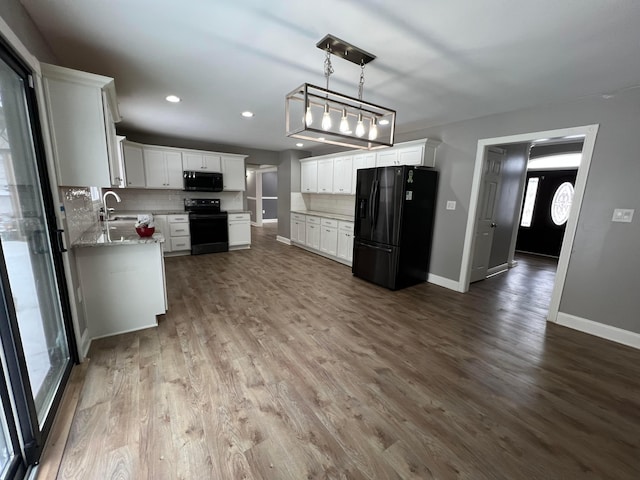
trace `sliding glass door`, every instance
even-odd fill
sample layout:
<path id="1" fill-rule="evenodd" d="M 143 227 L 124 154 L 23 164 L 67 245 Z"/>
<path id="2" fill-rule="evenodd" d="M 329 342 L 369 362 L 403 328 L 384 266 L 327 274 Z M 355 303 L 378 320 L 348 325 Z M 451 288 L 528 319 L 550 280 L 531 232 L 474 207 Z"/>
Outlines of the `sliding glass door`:
<path id="1" fill-rule="evenodd" d="M 24 467 L 37 461 L 52 420 L 53 414 L 72 365 L 72 338 L 69 334 L 68 303 L 62 274 L 61 253 L 58 249 L 52 197 L 39 140 L 39 130 L 30 73 L 5 45 L 0 45 L 0 291 L 2 304 L 0 308 L 0 335 L 4 385 L 8 398 L 2 402 L 4 416 L 0 442 L 0 462 L 20 464 Z M 21 439 L 21 444 L 16 445 L 16 438 Z M 6 475 L 13 476 L 8 469 Z M 17 438 L 14 429 L 20 433 Z"/>

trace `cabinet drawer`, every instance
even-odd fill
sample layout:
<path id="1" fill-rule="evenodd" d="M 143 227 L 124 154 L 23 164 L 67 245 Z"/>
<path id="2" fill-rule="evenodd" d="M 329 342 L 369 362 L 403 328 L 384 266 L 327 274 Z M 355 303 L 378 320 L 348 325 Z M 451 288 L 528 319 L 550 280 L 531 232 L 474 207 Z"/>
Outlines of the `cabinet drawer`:
<path id="1" fill-rule="evenodd" d="M 190 232 L 188 223 L 169 223 L 170 236 L 173 237 L 189 236 Z"/>
<path id="2" fill-rule="evenodd" d="M 186 215 L 169 215 L 168 214 L 167 219 L 169 223 L 178 223 L 187 222 L 188 224 L 189 219 L 188 215 L 184 214 Z"/>
<path id="3" fill-rule="evenodd" d="M 342 231 L 349 232 L 353 232 L 354 230 L 354 223 L 352 222 L 340 221 L 338 225 L 339 230 Z"/>
<path id="4" fill-rule="evenodd" d="M 229 214 L 228 216 L 228 220 L 229 222 L 234 221 L 250 221 L 250 214 L 246 213 L 240 213 L 238 214 Z"/>
<path id="5" fill-rule="evenodd" d="M 322 218 L 321 221 L 321 225 L 323 226 L 337 228 L 338 226 L 338 221 L 334 219 L 324 218 Z"/>
<path id="6" fill-rule="evenodd" d="M 292 220 L 304 222 L 306 216 L 303 214 L 296 213 L 292 213 L 291 216 Z"/>
<path id="7" fill-rule="evenodd" d="M 306 216 L 306 223 L 320 225 L 321 221 L 321 219 L 320 217 L 312 216 Z"/>
<path id="8" fill-rule="evenodd" d="M 173 237 L 170 239 L 171 249 L 173 251 L 190 250 L 191 246 L 189 237 Z"/>

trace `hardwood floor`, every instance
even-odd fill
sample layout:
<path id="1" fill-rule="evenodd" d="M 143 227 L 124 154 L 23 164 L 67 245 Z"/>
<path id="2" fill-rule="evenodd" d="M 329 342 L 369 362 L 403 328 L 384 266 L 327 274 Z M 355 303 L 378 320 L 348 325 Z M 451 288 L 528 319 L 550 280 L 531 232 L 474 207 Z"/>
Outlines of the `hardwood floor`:
<path id="1" fill-rule="evenodd" d="M 166 268 L 170 309 L 156 328 L 93 342 L 91 359 L 59 473 L 59 479 L 452 479 L 640 479 L 640 351 L 544 322 L 545 307 L 537 288 L 549 289 L 549 271 L 525 264 L 475 285 L 468 294 L 459 294 L 428 283 L 393 293 L 352 277 L 348 267 L 276 241 L 274 228 L 252 229 L 254 244 L 252 250 L 166 259 Z"/>

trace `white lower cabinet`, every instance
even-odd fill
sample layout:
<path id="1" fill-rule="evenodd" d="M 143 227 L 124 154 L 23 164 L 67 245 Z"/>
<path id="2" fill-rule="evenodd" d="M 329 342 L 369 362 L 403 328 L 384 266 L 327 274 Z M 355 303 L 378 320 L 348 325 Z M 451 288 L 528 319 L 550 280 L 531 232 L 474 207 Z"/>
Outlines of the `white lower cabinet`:
<path id="1" fill-rule="evenodd" d="M 292 213 L 290 226 L 291 230 L 290 239 L 292 242 L 305 244 L 306 236 L 306 222 L 305 215 L 296 213 Z"/>
<path id="2" fill-rule="evenodd" d="M 354 223 L 350 221 L 338 220 L 332 218 L 291 212 L 291 230 L 290 239 L 293 244 L 350 266 L 352 261 Z"/>
<path id="3" fill-rule="evenodd" d="M 156 233 L 160 233 L 164 236 L 165 240 L 163 247 L 163 253 L 171 252 L 170 237 L 169 228 L 167 219 L 167 215 L 154 215 L 154 219 L 155 229 Z"/>
<path id="4" fill-rule="evenodd" d="M 245 248 L 250 248 L 251 240 L 250 213 L 234 213 L 228 215 L 228 241 L 230 250 Z"/>
<path id="5" fill-rule="evenodd" d="M 322 218 L 321 222 L 320 245 L 320 251 L 328 255 L 337 256 L 338 230 L 338 220 Z"/>
<path id="6" fill-rule="evenodd" d="M 306 236 L 305 241 L 305 245 L 311 248 L 318 250 L 320 249 L 320 217 L 312 216 L 306 216 L 306 226 L 305 230 Z"/>
<path id="7" fill-rule="evenodd" d="M 339 221 L 338 224 L 337 255 L 341 260 L 351 263 L 353 259 L 353 252 L 354 238 L 353 234 L 354 230 L 354 224 L 351 222 Z"/>
<path id="8" fill-rule="evenodd" d="M 168 230 L 170 249 L 171 252 L 183 252 L 187 253 L 191 248 L 189 224 L 189 219 L 188 215 L 184 214 L 182 215 L 167 215 Z"/>

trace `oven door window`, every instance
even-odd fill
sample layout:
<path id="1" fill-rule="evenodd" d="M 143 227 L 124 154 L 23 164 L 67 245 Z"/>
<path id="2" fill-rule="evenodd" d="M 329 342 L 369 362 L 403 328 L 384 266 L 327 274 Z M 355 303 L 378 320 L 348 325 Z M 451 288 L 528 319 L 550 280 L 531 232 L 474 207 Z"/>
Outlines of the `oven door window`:
<path id="1" fill-rule="evenodd" d="M 191 214 L 189 218 L 190 222 L 191 241 L 192 245 L 198 245 L 214 243 L 224 243 L 228 242 L 228 235 L 227 220 L 226 216 L 199 214 Z"/>

